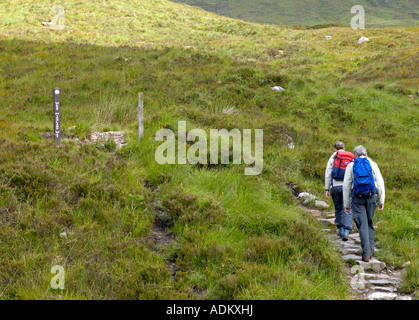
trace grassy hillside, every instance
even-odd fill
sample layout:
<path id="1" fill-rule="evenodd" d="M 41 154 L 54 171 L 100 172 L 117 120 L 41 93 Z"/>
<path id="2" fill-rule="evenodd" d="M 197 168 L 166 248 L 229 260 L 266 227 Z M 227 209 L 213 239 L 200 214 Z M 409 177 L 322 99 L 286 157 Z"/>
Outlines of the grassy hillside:
<path id="1" fill-rule="evenodd" d="M 281 25 L 307 25 L 311 26 L 330 23 L 337 24 L 344 26 L 350 26 L 350 21 L 354 15 L 350 12 L 353 5 L 362 5 L 365 9 L 367 28 L 395 27 L 417 25 L 419 18 L 418 2 L 414 0 L 397 1 L 379 0 L 363 0 L 352 3 L 344 0 L 328 0 L 324 1 L 316 0 L 267 0 L 263 1 L 243 0 L 229 0 L 225 1 L 207 0 L 176 0 L 174 1 L 199 7 L 218 14 L 234 18 L 242 19 L 248 21 Z"/>
<path id="2" fill-rule="evenodd" d="M 14 1 L 12 6 L 0 3 L 0 240 L 0 298 L 5 299 L 93 299 L 171 299 L 348 299 L 351 295 L 340 257 L 316 220 L 300 209 L 287 184 L 292 182 L 322 198 L 324 168 L 335 140 L 345 140 L 349 150 L 362 142 L 381 169 L 387 186 L 386 209 L 376 214 L 378 256 L 399 268 L 408 260 L 402 290 L 415 293 L 419 285 L 418 262 L 419 143 L 418 138 L 418 63 L 419 27 L 355 31 L 346 27 L 303 31 L 235 20 L 164 0 L 95 2 L 73 0 L 61 3 L 65 10 L 65 29 L 61 30 L 43 27 L 40 22 L 50 20 L 53 1 Z M 186 165 L 159 165 L 153 157 L 156 149 L 155 132 L 164 127 L 177 131 L 178 120 L 186 120 L 188 128 L 264 129 L 264 170 L 260 176 L 244 176 L 244 164 L 213 167 Z M 55 148 L 44 134 L 52 131 L 52 90 L 55 86 L 62 89 L 62 130 L 69 138 L 63 140 L 64 148 Z M 126 130 L 128 145 L 116 150 L 114 143 L 83 144 L 93 131 Z M 137 142 L 137 93 L 145 93 L 145 136 L 141 143 Z M 165 247 L 153 239 L 153 225 L 161 219 L 175 240 Z M 57 264 L 65 267 L 65 290 L 50 289 L 51 267 Z M 290 149 L 282 142 L 285 134 L 294 140 L 296 149 Z M 275 84 L 286 90 L 280 94 L 269 88 Z M 369 37 L 369 42 L 357 45 L 359 36 Z M 173 282 L 173 263 L 178 268 Z"/>

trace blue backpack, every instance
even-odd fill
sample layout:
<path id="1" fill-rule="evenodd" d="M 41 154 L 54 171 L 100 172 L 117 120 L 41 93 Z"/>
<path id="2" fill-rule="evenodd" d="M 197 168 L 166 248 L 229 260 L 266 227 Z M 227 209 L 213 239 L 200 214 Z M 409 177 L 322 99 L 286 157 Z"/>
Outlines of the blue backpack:
<path id="1" fill-rule="evenodd" d="M 354 177 L 353 184 L 353 193 L 355 197 L 367 197 L 377 193 L 372 169 L 370 163 L 366 157 L 363 158 L 359 157 L 354 159 L 353 172 Z"/>

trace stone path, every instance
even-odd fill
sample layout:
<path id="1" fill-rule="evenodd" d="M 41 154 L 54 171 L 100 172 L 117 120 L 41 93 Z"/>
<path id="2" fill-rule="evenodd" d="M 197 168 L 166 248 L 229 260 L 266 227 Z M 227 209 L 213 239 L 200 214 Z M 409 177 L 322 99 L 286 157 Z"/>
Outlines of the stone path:
<path id="1" fill-rule="evenodd" d="M 302 205 L 303 210 L 310 213 L 318 219 L 324 226 L 324 231 L 328 233 L 330 238 L 335 244 L 337 249 L 341 254 L 348 266 L 346 269 L 347 277 L 352 289 L 354 295 L 354 299 L 371 300 L 412 300 L 412 296 L 399 293 L 398 290 L 402 277 L 402 271 L 396 270 L 391 266 L 389 266 L 373 257 L 368 263 L 361 260 L 361 250 L 359 233 L 355 232 L 350 233 L 349 241 L 342 241 L 337 234 L 337 229 L 334 223 L 335 218 L 334 213 L 322 211 L 318 209 L 312 209 Z M 376 253 L 380 250 L 376 248 Z"/>

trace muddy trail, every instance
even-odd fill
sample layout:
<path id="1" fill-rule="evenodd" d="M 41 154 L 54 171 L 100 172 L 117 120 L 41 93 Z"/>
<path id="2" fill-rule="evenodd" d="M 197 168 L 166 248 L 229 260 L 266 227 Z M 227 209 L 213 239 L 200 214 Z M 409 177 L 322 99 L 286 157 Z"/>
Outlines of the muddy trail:
<path id="1" fill-rule="evenodd" d="M 171 245 L 175 240 L 176 242 L 176 237 L 168 231 L 169 227 L 166 221 L 167 213 L 157 202 L 153 202 L 154 212 L 155 210 L 156 217 L 151 227 L 151 235 L 146 239 L 152 242 L 153 244 L 152 250 L 158 254 L 164 257 L 165 255 L 165 249 Z M 176 274 L 179 269 L 176 263 L 176 257 L 173 257 L 169 259 L 165 258 L 167 262 L 167 266 L 170 273 L 172 281 L 175 282 L 176 280 Z M 156 192 L 156 188 L 150 184 L 146 180 L 145 186 L 152 192 Z"/>

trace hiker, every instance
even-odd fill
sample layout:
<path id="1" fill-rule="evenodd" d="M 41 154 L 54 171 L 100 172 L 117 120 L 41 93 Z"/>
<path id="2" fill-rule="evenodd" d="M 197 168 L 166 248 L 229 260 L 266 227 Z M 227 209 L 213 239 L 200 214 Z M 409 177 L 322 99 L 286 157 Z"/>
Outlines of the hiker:
<path id="1" fill-rule="evenodd" d="M 325 176 L 325 188 L 327 200 L 330 200 L 331 195 L 335 209 L 335 224 L 339 230 L 337 235 L 341 237 L 343 241 L 347 241 L 349 237 L 349 233 L 353 228 L 351 215 L 345 212 L 343 204 L 343 182 L 345 174 L 345 170 L 348 164 L 353 161 L 354 155 L 350 152 L 345 151 L 345 147 L 344 143 L 340 141 L 336 141 L 334 144 L 335 151 L 329 159 L 326 167 Z"/>
<path id="2" fill-rule="evenodd" d="M 374 226 L 372 221 L 377 204 L 378 197 L 378 211 L 384 210 L 385 190 L 384 181 L 377 164 L 368 157 L 365 147 L 361 146 L 355 147 L 354 152 L 355 158 L 354 162 L 349 164 L 346 170 L 343 187 L 343 194 L 345 211 L 350 213 L 350 207 L 352 210 L 353 218 L 358 228 L 361 241 L 362 253 L 362 260 L 368 262 L 374 254 Z M 350 203 L 350 195 L 352 192 L 352 203 Z"/>

